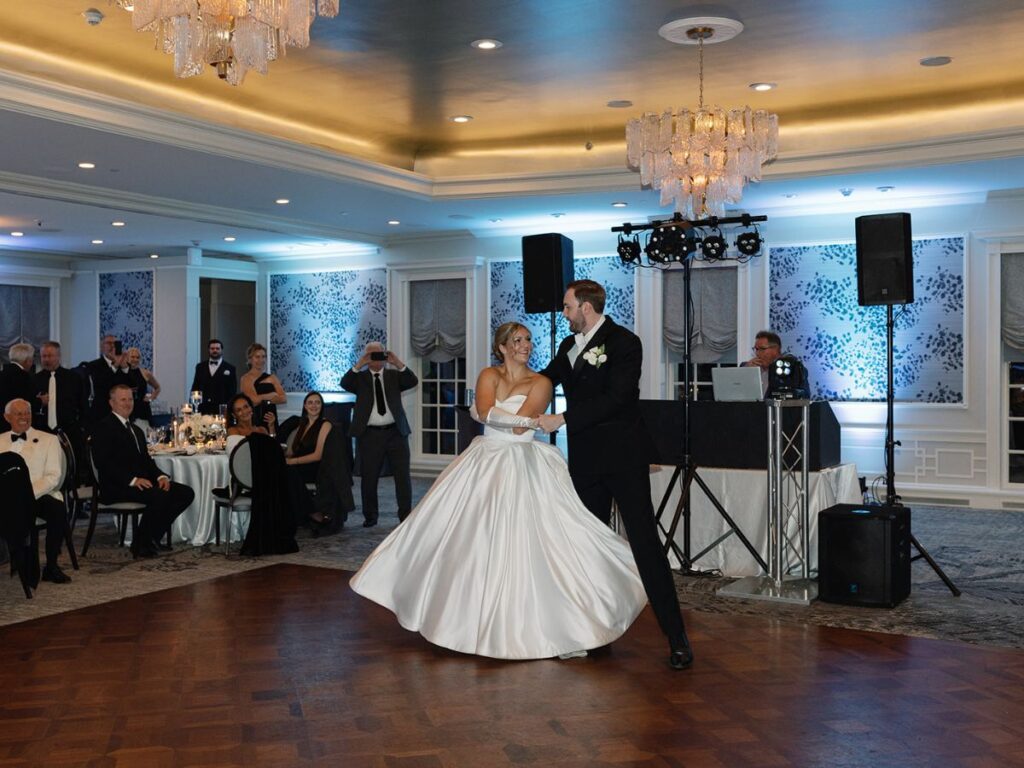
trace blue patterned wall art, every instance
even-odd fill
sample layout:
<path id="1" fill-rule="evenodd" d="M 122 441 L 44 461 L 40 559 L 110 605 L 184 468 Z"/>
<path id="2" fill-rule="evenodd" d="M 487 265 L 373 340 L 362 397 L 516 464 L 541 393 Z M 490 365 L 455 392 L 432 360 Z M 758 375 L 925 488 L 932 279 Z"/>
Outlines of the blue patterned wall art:
<path id="1" fill-rule="evenodd" d="M 502 323 L 515 320 L 529 328 L 533 337 L 534 349 L 530 359 L 530 367 L 538 371 L 550 363 L 550 314 L 525 314 L 523 291 L 523 270 L 521 261 L 496 261 L 490 263 L 491 307 L 491 336 Z M 578 258 L 574 261 L 575 279 L 591 279 L 603 284 L 607 294 L 605 312 L 622 326 L 633 329 L 635 316 L 634 293 L 634 269 L 622 264 L 618 256 L 608 257 Z M 570 333 L 567 321 L 558 313 L 556 325 L 556 344 Z"/>
<path id="2" fill-rule="evenodd" d="M 886 307 L 862 307 L 857 304 L 855 243 L 815 246 L 772 248 L 770 256 L 770 325 L 782 336 L 784 349 L 800 357 L 808 368 L 813 397 L 838 401 L 877 401 L 886 399 Z M 894 336 L 894 387 L 896 400 L 912 402 L 963 403 L 964 384 L 964 237 L 913 240 L 914 303 L 894 308 L 897 317 Z"/>
<path id="3" fill-rule="evenodd" d="M 140 350 L 142 367 L 153 368 L 154 271 L 149 270 L 142 271 L 99 273 L 99 322 L 101 335 L 112 334 L 120 339 L 124 348 L 136 347 Z"/>
<path id="4" fill-rule="evenodd" d="M 272 369 L 287 391 L 338 391 L 340 377 L 361 355 L 366 343 L 376 340 L 386 344 L 387 277 L 385 269 L 369 269 L 297 274 L 275 274 L 270 276 L 270 350 Z"/>

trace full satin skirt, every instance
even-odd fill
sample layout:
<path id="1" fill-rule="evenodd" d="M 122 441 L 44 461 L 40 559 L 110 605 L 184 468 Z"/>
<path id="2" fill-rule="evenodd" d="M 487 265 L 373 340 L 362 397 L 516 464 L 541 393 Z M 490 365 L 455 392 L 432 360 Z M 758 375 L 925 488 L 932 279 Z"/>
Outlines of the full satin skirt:
<path id="1" fill-rule="evenodd" d="M 536 659 L 602 646 L 623 635 L 647 602 L 628 543 L 595 518 L 583 505 L 574 490 L 564 459 L 555 447 L 535 441 L 519 441 L 486 436 L 476 438 L 469 448 L 449 465 L 409 517 L 380 544 L 350 581 L 354 591 L 394 612 L 403 628 L 418 632 L 433 644 L 460 652 L 502 659 Z"/>

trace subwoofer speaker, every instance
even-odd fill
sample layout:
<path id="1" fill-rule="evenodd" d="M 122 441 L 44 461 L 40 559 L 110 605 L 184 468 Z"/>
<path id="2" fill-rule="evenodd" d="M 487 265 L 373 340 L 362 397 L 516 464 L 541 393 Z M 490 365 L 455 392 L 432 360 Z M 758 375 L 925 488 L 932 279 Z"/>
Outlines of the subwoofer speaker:
<path id="1" fill-rule="evenodd" d="M 818 563 L 819 599 L 826 602 L 873 607 L 893 607 L 903 601 L 910 593 L 911 567 L 910 540 L 911 536 L 910 509 L 904 507 L 839 504 L 821 511 L 818 518 Z"/>
<path id="2" fill-rule="evenodd" d="M 524 302 L 526 313 L 540 313 L 563 310 L 563 297 L 567 286 L 574 278 L 573 241 L 563 235 L 555 233 L 524 236 L 522 240 Z"/>
<path id="3" fill-rule="evenodd" d="M 857 217 L 855 221 L 856 240 L 858 303 L 862 306 L 914 303 L 911 225 L 911 218 L 909 213 L 891 213 Z"/>

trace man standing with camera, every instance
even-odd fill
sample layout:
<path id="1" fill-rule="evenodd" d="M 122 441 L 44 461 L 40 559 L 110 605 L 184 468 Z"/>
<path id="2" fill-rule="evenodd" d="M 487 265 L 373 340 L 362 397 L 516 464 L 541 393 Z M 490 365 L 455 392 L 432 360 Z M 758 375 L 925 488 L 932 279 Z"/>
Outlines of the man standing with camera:
<path id="1" fill-rule="evenodd" d="M 408 440 L 410 429 L 401 400 L 401 393 L 416 386 L 419 380 L 393 352 L 388 351 L 378 342 L 371 342 L 366 345 L 364 353 L 341 379 L 341 386 L 356 396 L 350 432 L 357 442 L 361 472 L 361 493 L 364 527 L 376 526 L 378 518 L 377 485 L 385 457 L 389 459 L 394 477 L 399 521 L 404 520 L 411 510 L 410 450 Z"/>
<path id="2" fill-rule="evenodd" d="M 84 383 L 87 407 L 85 415 L 87 433 L 91 431 L 92 427 L 111 412 L 110 403 L 110 392 L 113 386 L 120 384 L 129 385 L 127 357 L 124 353 L 121 341 L 111 334 L 106 334 L 101 341 L 101 356 L 85 364 L 86 379 Z"/>

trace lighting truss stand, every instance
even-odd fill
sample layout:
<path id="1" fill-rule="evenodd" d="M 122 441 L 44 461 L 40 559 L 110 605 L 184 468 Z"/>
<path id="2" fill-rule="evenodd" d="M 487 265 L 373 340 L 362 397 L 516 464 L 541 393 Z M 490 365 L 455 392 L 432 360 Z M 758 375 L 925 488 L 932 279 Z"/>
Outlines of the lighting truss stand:
<path id="1" fill-rule="evenodd" d="M 764 570 L 768 570 L 767 564 L 699 474 L 697 465 L 690 452 L 690 405 L 692 397 L 692 378 L 690 344 L 692 319 L 689 310 L 689 302 L 691 283 L 691 258 L 682 260 L 684 283 L 684 294 L 687 298 L 684 322 L 684 418 L 682 463 L 677 465 L 656 513 L 656 522 L 665 538 L 666 554 L 670 551 L 679 559 L 681 572 L 692 574 L 699 574 L 692 567 L 695 562 L 714 548 L 728 536 L 734 533 Z M 731 529 L 717 539 L 696 555 L 691 555 L 691 513 L 690 493 L 694 481 L 698 485 Z M 676 484 L 681 478 L 680 497 L 668 529 L 662 522 L 663 515 Z M 682 521 L 684 546 L 681 550 L 675 542 L 675 534 Z"/>
<path id="2" fill-rule="evenodd" d="M 718 595 L 808 605 L 818 596 L 817 580 L 811 577 L 809 496 L 809 399 L 774 400 L 767 403 L 768 433 L 768 554 L 769 566 L 764 568 L 768 575 L 745 577 L 719 589 Z M 797 420 L 787 432 L 783 419 L 784 411 L 799 409 Z M 799 576 L 790 575 L 798 568 Z"/>
<path id="3" fill-rule="evenodd" d="M 887 305 L 886 329 L 887 333 L 887 389 L 886 393 L 887 411 L 885 450 L 886 476 L 886 506 L 904 506 L 895 489 L 895 446 L 901 444 L 894 440 L 894 383 L 893 379 L 894 363 L 894 318 L 892 305 Z M 911 557 L 911 562 L 924 558 L 954 596 L 960 597 L 961 592 L 911 532 L 909 541 L 917 551 L 917 555 Z"/>

